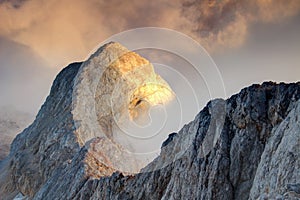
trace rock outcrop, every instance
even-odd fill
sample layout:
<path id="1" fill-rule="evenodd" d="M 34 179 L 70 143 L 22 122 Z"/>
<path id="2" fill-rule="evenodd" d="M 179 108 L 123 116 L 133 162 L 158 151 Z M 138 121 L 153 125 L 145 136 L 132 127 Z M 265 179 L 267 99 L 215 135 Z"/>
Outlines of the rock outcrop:
<path id="1" fill-rule="evenodd" d="M 0 196 L 4 199 L 12 199 L 16 196 L 31 199 L 217 199 L 293 199 L 300 198 L 300 92 L 300 83 L 285 84 L 268 82 L 243 89 L 240 93 L 226 100 L 218 99 L 212 101 L 197 115 L 193 121 L 186 125 L 177 133 L 172 133 L 162 146 L 160 155 L 137 174 L 126 174 L 126 170 L 118 172 L 115 167 L 129 164 L 133 161 L 113 139 L 114 125 L 100 133 L 91 124 L 100 122 L 105 112 L 100 105 L 91 106 L 94 99 L 88 99 L 96 96 L 98 104 L 104 94 L 112 94 L 103 92 L 104 88 L 92 82 L 100 75 L 90 70 L 105 59 L 110 59 L 118 52 L 127 51 L 114 42 L 101 48 L 87 62 L 71 64 L 58 75 L 52 87 L 51 92 L 33 124 L 16 137 L 12 145 L 10 155 L 2 162 L 0 178 Z M 148 97 L 141 90 L 131 89 L 129 99 L 125 105 L 117 108 L 132 110 L 131 105 L 139 104 L 135 97 L 139 96 Z M 151 80 L 164 88 L 158 88 L 158 95 L 164 100 L 171 94 L 169 86 L 165 82 L 153 75 Z M 118 62 L 130 63 L 135 55 L 128 60 L 122 58 Z M 140 83 L 132 88 L 140 88 Z"/>

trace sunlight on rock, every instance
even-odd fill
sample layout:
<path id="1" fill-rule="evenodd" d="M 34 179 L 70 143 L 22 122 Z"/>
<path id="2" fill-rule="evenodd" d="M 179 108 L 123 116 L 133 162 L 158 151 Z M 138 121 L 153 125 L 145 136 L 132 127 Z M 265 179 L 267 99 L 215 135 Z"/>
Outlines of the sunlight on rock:
<path id="1" fill-rule="evenodd" d="M 130 116 L 132 120 L 137 120 L 137 118 L 144 116 L 142 115 L 149 112 L 150 107 L 155 106 L 160 104 L 163 105 L 167 103 L 173 99 L 174 95 L 170 88 L 163 85 L 152 83 L 148 84 L 146 84 L 140 87 L 136 90 L 135 90 L 133 94 L 130 102 L 129 107 Z"/>

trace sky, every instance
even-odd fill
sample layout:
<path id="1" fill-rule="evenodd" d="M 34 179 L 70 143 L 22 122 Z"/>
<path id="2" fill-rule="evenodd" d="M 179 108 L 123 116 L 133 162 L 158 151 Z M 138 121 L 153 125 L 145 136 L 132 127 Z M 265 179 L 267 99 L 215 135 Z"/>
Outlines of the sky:
<path id="1" fill-rule="evenodd" d="M 165 0 L 153 1 L 133 0 L 129 1 L 79 0 L 0 0 L 0 105 L 10 105 L 22 111 L 36 114 L 49 92 L 53 80 L 58 72 L 70 63 L 85 60 L 92 50 L 102 42 L 114 34 L 134 28 L 153 26 L 172 29 L 184 33 L 198 42 L 206 49 L 220 70 L 228 97 L 249 85 L 269 80 L 276 81 L 294 82 L 300 79 L 300 55 L 300 2 L 296 0 L 222 0 L 177 0 L 171 1 Z"/>

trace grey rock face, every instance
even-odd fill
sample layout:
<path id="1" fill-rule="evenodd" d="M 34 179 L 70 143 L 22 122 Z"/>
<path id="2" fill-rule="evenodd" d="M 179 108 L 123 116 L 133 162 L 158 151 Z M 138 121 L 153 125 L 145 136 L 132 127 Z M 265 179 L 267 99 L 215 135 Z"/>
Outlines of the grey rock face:
<path id="1" fill-rule="evenodd" d="M 193 121 L 183 127 L 178 133 L 170 135 L 169 139 L 163 143 L 160 155 L 151 163 L 141 170 L 141 172 L 133 175 L 126 175 L 99 161 L 93 149 L 102 139 L 96 138 L 81 146 L 77 136 L 81 133 L 76 130 L 71 110 L 74 78 L 78 72 L 81 63 L 75 63 L 66 68 L 59 74 L 54 83 L 50 94 L 38 115 L 34 123 L 14 140 L 10 154 L 1 167 L 0 188 L 1 197 L 5 199 L 11 199 L 20 193 L 30 199 L 203 199 L 294 199 L 299 198 L 300 162 L 299 152 L 300 142 L 300 83 L 286 84 L 265 83 L 261 85 L 253 85 L 244 89 L 238 94 L 226 100 L 219 99 L 211 101 L 196 117 Z"/>
<path id="2" fill-rule="evenodd" d="M 67 162 L 80 149 L 74 133 L 74 126 L 71 112 L 72 82 L 81 63 L 74 63 L 69 66 L 60 72 L 53 84 L 51 92 L 32 125 L 31 125 L 15 138 L 11 146 L 10 154 L 3 162 L 1 168 L 0 181 L 1 185 L 0 190 L 1 196 L 9 199 L 15 194 L 19 192 L 29 196 L 33 196 L 45 181 L 52 175 L 53 171 L 63 166 L 63 163 Z"/>
<path id="3" fill-rule="evenodd" d="M 272 134 L 267 144 L 261 157 L 262 162 L 259 163 L 251 191 L 249 196 L 253 199 L 264 196 L 267 196 L 271 199 L 276 197 L 275 194 L 284 194 L 288 196 L 290 192 L 298 194 L 299 199 L 300 197 L 300 168 L 299 170 L 300 162 L 300 135 L 299 137 L 300 124 L 298 119 L 300 112 L 300 104 L 298 103 L 295 107 L 281 123 L 273 129 Z"/>

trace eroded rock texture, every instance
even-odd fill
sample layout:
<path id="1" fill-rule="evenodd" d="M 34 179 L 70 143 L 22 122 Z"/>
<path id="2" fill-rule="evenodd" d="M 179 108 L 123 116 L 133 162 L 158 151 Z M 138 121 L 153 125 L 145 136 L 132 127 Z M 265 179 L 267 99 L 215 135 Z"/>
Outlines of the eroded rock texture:
<path id="1" fill-rule="evenodd" d="M 196 116 L 195 120 L 184 126 L 178 133 L 174 133 L 163 143 L 160 155 L 152 162 L 135 175 L 125 175 L 115 170 L 114 165 L 107 165 L 114 155 L 122 157 L 127 155 L 108 153 L 119 149 L 111 146 L 98 136 L 83 123 L 78 127 L 78 117 L 80 109 L 86 114 L 90 101 L 82 99 L 72 99 L 72 95 L 75 89 L 80 98 L 91 98 L 90 91 L 77 83 L 93 79 L 84 77 L 75 80 L 76 75 L 89 71 L 78 62 L 67 67 L 59 74 L 54 83 L 50 94 L 38 115 L 34 123 L 15 139 L 12 145 L 11 152 L 1 167 L 1 198 L 11 199 L 17 195 L 30 199 L 206 199 L 295 199 L 300 198 L 300 126 L 300 83 L 286 84 L 265 83 L 261 85 L 252 85 L 227 100 L 218 99 L 212 101 Z M 99 57 L 95 57 L 84 64 L 100 62 Z M 98 87 L 91 82 L 87 88 Z M 94 120 L 98 121 L 100 116 L 92 116 Z M 74 100 L 78 110 L 74 113 Z M 78 93 L 86 89 L 84 95 Z M 127 164 L 120 160 L 120 165 Z M 81 107 L 80 102 L 87 103 Z M 110 59 L 109 51 L 105 51 Z M 95 74 L 87 73 L 87 77 Z"/>

